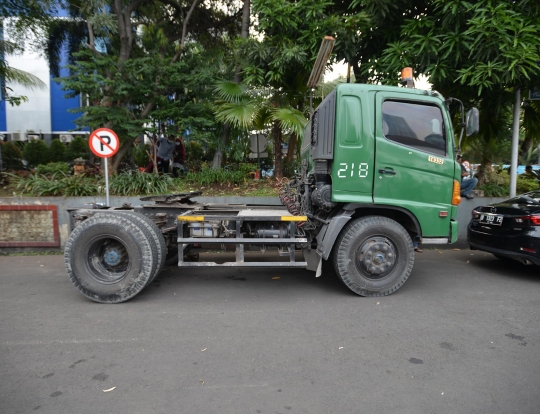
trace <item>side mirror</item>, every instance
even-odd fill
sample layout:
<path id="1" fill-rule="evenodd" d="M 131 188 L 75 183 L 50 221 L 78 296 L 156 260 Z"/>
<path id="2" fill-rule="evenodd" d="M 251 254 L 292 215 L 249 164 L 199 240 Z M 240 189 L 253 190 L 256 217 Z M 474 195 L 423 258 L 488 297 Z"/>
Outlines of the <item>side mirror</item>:
<path id="1" fill-rule="evenodd" d="M 467 112 L 466 119 L 466 136 L 470 136 L 477 133 L 479 130 L 479 113 L 478 109 L 473 107 Z"/>

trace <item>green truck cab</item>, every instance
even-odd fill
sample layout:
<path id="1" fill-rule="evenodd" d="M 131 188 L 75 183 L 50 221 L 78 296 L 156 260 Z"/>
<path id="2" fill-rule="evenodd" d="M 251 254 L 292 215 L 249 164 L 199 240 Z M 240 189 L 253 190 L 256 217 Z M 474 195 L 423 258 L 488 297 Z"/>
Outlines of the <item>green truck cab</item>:
<path id="1" fill-rule="evenodd" d="M 459 202 L 460 165 L 455 161 L 456 148 L 448 102 L 438 92 L 396 87 L 365 84 L 341 84 L 325 98 L 313 114 L 306 128 L 302 147 L 303 169 L 293 184 L 296 188 L 285 193 L 289 204 L 294 195 L 299 214 L 304 214 L 316 225 L 311 235 L 317 240 L 316 252 L 324 260 L 333 261 L 336 273 L 351 290 L 363 296 L 376 296 L 390 294 L 403 284 L 411 272 L 414 260 L 413 241 L 429 244 L 446 244 L 456 242 L 458 233 L 457 210 Z M 475 132 L 478 114 L 476 110 L 468 113 L 468 135 Z"/>

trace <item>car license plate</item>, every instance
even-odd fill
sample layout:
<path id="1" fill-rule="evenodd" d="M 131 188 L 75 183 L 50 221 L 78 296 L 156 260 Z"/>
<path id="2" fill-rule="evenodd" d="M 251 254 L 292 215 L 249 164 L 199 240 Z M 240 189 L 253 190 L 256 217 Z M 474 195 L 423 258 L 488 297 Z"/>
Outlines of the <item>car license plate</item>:
<path id="1" fill-rule="evenodd" d="M 501 226 L 503 221 L 503 216 L 499 215 L 489 214 L 481 214 L 479 222 L 482 224 L 486 224 L 495 225 Z"/>

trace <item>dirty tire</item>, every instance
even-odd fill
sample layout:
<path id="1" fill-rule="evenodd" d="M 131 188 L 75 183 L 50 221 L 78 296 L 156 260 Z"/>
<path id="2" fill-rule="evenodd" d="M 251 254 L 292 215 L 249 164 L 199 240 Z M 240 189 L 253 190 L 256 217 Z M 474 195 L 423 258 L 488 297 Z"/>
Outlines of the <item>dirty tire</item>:
<path id="1" fill-rule="evenodd" d="M 100 213 L 79 224 L 72 232 L 66 244 L 64 256 L 67 273 L 75 287 L 86 297 L 96 302 L 105 303 L 117 303 L 125 301 L 136 295 L 146 286 L 156 269 L 157 265 L 157 252 L 155 242 L 147 231 L 143 230 L 139 224 L 126 215 Z"/>
<path id="2" fill-rule="evenodd" d="M 151 283 L 159 274 L 163 270 L 163 266 L 165 266 L 165 258 L 167 254 L 167 246 L 160 229 L 154 222 L 144 215 L 130 210 L 112 210 L 107 212 L 107 214 L 119 214 L 128 217 L 128 220 L 135 221 L 142 231 L 143 231 L 149 235 L 151 240 L 155 245 L 157 253 L 157 259 L 156 266 L 148 283 Z"/>
<path id="3" fill-rule="evenodd" d="M 399 223 L 386 217 L 374 216 L 368 216 L 353 220 L 343 230 L 336 242 L 334 253 L 334 267 L 339 278 L 350 290 L 361 296 L 386 296 L 398 290 L 405 282 L 412 271 L 414 260 L 414 250 L 412 241 L 408 233 Z"/>
<path id="4" fill-rule="evenodd" d="M 157 266 L 153 275 L 149 283 L 151 283 L 160 273 L 165 265 L 167 253 L 167 246 L 165 240 L 161 231 L 157 225 L 149 218 L 142 214 L 132 211 L 120 211 L 121 214 L 129 215 L 132 219 L 136 221 L 147 230 L 150 234 L 156 245 L 157 251 Z"/>

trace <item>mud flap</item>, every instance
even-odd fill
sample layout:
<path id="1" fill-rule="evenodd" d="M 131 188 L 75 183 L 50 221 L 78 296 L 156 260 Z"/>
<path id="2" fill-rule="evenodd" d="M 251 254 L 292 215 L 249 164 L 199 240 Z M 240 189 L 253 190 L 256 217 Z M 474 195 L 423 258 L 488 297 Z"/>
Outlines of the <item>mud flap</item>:
<path id="1" fill-rule="evenodd" d="M 306 270 L 315 271 L 317 277 L 321 276 L 322 270 L 322 257 L 318 254 L 316 250 L 304 248 L 303 251 L 304 258 L 307 263 Z"/>

